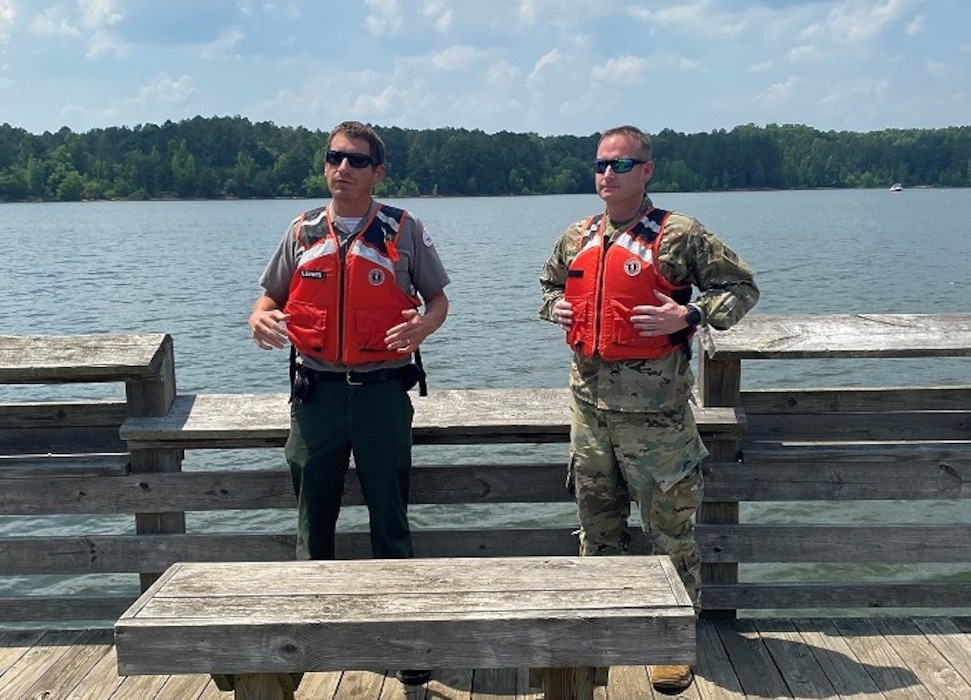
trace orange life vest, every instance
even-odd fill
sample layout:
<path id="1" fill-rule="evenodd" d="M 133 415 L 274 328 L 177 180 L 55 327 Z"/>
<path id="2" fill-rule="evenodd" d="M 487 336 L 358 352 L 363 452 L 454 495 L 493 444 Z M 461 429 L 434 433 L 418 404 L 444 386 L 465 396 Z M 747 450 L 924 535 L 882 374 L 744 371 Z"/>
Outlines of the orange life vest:
<path id="1" fill-rule="evenodd" d="M 591 358 L 597 355 L 606 360 L 647 359 L 660 357 L 678 348 L 685 348 L 691 331 L 661 336 L 641 337 L 630 321 L 633 306 L 661 304 L 653 293 L 657 290 L 683 304 L 691 300 L 691 285 L 675 286 L 663 277 L 657 267 L 658 251 L 669 212 L 653 208 L 631 227 L 615 236 L 612 243 L 607 244 L 603 232 L 605 223 L 602 214 L 587 221 L 579 252 L 570 265 L 565 288 L 565 300 L 573 305 L 573 322 L 565 340 L 579 354 Z"/>
<path id="2" fill-rule="evenodd" d="M 298 352 L 329 362 L 352 366 L 374 361 L 402 360 L 403 354 L 387 348 L 385 338 L 387 331 L 404 320 L 402 310 L 417 308 L 421 300 L 403 293 L 395 282 L 394 263 L 398 260 L 397 245 L 400 228 L 408 212 L 393 207 L 381 206 L 358 234 L 352 236 L 342 247 L 328 209 L 318 209 L 302 215 L 294 230 L 300 245 L 299 261 L 291 281 L 288 299 L 283 311 L 288 315 L 286 326 L 289 338 Z M 323 228 L 323 235 L 316 239 L 304 231 L 304 228 Z"/>

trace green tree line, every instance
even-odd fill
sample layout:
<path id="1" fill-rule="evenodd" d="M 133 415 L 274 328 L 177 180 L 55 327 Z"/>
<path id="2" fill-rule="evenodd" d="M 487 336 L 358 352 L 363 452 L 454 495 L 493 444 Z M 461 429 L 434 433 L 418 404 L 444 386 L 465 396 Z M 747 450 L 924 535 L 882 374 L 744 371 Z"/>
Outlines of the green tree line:
<path id="1" fill-rule="evenodd" d="M 327 132 L 299 127 L 283 127 L 238 116 L 202 118 L 129 127 L 113 127 L 76 133 L 67 128 L 36 135 L 7 124 L 0 125 L 0 201 L 74 201 L 94 199 L 326 197 L 322 158 Z M 820 131 L 807 125 L 746 125 L 704 133 L 686 134 L 667 129 L 653 135 L 656 168 L 651 191 L 702 191 L 882 187 L 898 181 L 908 186 L 971 187 L 971 126 L 930 129 L 890 129 L 872 132 Z M 386 176 L 376 193 L 380 196 L 467 196 L 588 193 L 594 191 L 592 163 L 599 135 L 558 136 L 445 128 L 421 130 L 375 126 L 387 144 Z"/>

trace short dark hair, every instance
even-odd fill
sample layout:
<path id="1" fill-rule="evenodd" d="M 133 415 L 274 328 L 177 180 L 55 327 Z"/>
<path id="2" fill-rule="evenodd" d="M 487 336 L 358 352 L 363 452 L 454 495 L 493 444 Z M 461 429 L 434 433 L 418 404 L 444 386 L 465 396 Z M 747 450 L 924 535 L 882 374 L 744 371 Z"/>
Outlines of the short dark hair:
<path id="1" fill-rule="evenodd" d="M 385 146 L 383 141 L 372 127 L 357 121 L 344 121 L 332 129 L 327 140 L 327 149 L 329 150 L 333 139 L 338 135 L 342 134 L 352 139 L 367 141 L 373 165 L 382 165 L 385 161 Z"/>
<path id="2" fill-rule="evenodd" d="M 611 128 L 604 131 L 601 136 L 598 146 L 606 137 L 617 135 L 621 135 L 631 137 L 639 143 L 641 151 L 640 157 L 649 162 L 652 158 L 652 143 L 650 137 L 640 129 L 634 126 L 628 125 L 624 125 Z"/>

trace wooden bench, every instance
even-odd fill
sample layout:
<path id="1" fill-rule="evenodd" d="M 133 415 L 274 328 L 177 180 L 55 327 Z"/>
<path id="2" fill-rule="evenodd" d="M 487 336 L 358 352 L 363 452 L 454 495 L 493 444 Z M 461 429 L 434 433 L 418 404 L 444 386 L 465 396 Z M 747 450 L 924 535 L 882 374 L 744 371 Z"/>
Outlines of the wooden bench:
<path id="1" fill-rule="evenodd" d="M 557 681 L 559 667 L 695 663 L 695 620 L 691 601 L 667 556 L 575 557 L 446 558 L 259 563 L 176 563 L 116 621 L 115 636 L 119 672 L 124 675 L 211 673 L 221 690 L 234 690 L 237 700 L 292 698 L 303 672 L 353 670 L 535 667 L 547 669 L 547 699 L 593 697 L 589 677 L 567 688 Z"/>

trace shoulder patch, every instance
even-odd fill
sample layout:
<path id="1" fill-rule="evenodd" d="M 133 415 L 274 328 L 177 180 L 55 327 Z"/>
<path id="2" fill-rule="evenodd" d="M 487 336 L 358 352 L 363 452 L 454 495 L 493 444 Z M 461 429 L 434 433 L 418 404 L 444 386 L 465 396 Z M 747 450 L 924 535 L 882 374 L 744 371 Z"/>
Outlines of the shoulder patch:
<path id="1" fill-rule="evenodd" d="M 425 246 L 429 248 L 433 246 L 433 242 L 431 237 L 426 228 L 423 225 L 422 230 L 422 242 Z"/>

